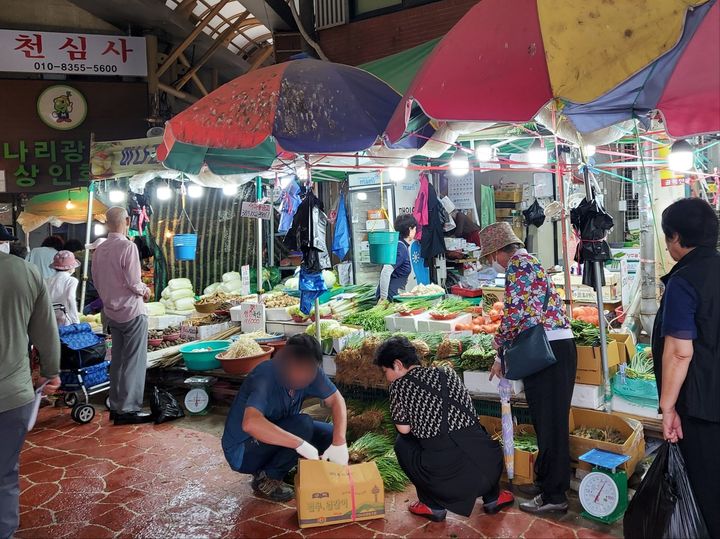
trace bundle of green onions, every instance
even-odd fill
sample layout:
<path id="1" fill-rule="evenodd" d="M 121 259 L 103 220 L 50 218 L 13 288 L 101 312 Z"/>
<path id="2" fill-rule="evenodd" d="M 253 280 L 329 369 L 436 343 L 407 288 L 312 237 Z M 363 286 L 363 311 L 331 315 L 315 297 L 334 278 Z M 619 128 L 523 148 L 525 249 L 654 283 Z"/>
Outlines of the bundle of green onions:
<path id="1" fill-rule="evenodd" d="M 394 305 L 382 303 L 364 311 L 354 312 L 343 319 L 345 324 L 360 326 L 366 331 L 377 332 L 382 332 L 386 329 L 385 317 L 393 314 L 397 311 Z"/>
<path id="2" fill-rule="evenodd" d="M 571 328 L 577 344 L 579 346 L 586 346 L 593 347 L 600 346 L 600 331 L 598 327 L 592 324 L 578 320 L 573 319 L 571 322 Z M 606 343 L 609 338 L 605 335 Z"/>
<path id="3" fill-rule="evenodd" d="M 634 355 L 629 364 L 625 369 L 625 375 L 629 378 L 653 381 L 655 380 L 654 366 L 653 361 L 649 354 L 646 350 L 642 350 Z"/>
<path id="4" fill-rule="evenodd" d="M 471 303 L 465 300 L 450 297 L 444 300 L 434 306 L 431 312 L 437 314 L 452 314 L 461 312 L 471 306 Z"/>
<path id="5" fill-rule="evenodd" d="M 394 452 L 392 439 L 387 436 L 369 432 L 357 440 L 349 447 L 350 463 L 354 464 L 362 462 L 375 462 L 383 480 L 385 490 L 389 492 L 403 491 L 410 481 L 402 470 Z"/>
<path id="6" fill-rule="evenodd" d="M 342 298 L 329 301 L 326 305 L 331 312 L 333 317 L 339 320 L 343 320 L 354 313 L 360 312 L 368 309 L 374 306 L 377 302 L 375 295 L 375 287 L 369 283 L 364 285 L 356 285 L 345 287 L 345 291 Z M 351 297 L 348 297 L 349 294 L 355 294 Z"/>

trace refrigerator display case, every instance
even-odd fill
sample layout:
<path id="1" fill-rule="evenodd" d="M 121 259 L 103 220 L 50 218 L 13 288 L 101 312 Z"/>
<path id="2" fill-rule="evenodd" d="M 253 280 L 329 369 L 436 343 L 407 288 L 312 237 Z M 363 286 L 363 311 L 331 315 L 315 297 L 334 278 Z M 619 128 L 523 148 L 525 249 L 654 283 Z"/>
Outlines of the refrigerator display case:
<path id="1" fill-rule="evenodd" d="M 379 185 L 370 186 L 350 187 L 348 196 L 351 227 L 353 272 L 354 284 L 378 283 L 382 266 L 370 262 L 368 232 L 374 230 L 387 230 L 395 217 L 394 187 L 390 185 L 383 186 L 384 192 L 383 196 L 384 200 L 381 200 L 381 189 Z M 385 219 L 372 219 L 383 206 L 383 202 L 389 218 L 390 222 Z"/>

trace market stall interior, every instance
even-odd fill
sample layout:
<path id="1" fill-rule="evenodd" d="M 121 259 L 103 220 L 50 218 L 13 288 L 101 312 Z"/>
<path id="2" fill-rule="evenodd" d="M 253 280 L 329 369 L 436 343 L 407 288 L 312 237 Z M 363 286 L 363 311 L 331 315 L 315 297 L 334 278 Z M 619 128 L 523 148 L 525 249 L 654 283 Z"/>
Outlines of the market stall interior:
<path id="1" fill-rule="evenodd" d="M 479 422 L 504 451 L 504 482 L 538 494 L 536 514 L 546 505 L 563 514 L 568 498 L 542 499 L 548 481 L 547 442 L 532 402 L 531 372 L 518 381 L 495 376 L 511 342 L 500 346 L 503 331 L 516 330 L 535 316 L 551 355 L 563 343 L 578 350 L 567 432 L 570 462 L 558 467 L 570 473 L 586 518 L 601 527 L 620 521 L 660 446 L 662 459 L 673 459 L 661 441 L 663 426 L 650 340 L 658 304 L 660 277 L 671 269 L 658 216 L 676 197 L 702 198 L 720 214 L 720 48 L 707 45 L 720 36 L 719 2 L 668 0 L 651 13 L 626 1 L 622 14 L 593 0 L 589 16 L 577 5 L 555 14 L 546 3 L 527 0 L 520 11 L 499 0 L 482 0 L 441 39 L 358 67 L 305 58 L 251 70 L 210 92 L 144 139 L 89 141 L 91 180 L 87 186 L 29 197 L 14 223 L 23 229 L 26 245 L 35 247 L 37 231 L 52 233 L 65 223 L 86 248 L 77 250 L 80 324 L 61 329 L 64 358 L 75 361 L 63 380 L 63 401 L 79 425 L 94 421 L 93 395 L 105 391 L 112 346 L 92 283 L 93 249 L 105 238 L 104 215 L 113 205 L 126 208 L 146 287 L 148 389 L 158 422 L 223 412 L 256 367 L 282 356 L 291 337 L 306 333 L 321 343 L 323 371 L 346 399 L 349 468 L 302 460 L 294 476 L 297 520 L 301 528 L 383 518 L 386 497 L 412 485 L 393 449 L 398 415 L 386 377 L 376 363 L 378 348 L 391 337 L 407 337 L 423 366 L 454 371 L 469 391 Z M 622 19 L 625 33 L 611 32 L 603 46 L 567 22 L 574 17 L 596 30 Z M 143 147 L 155 157 L 136 167 L 122 156 Z M 507 241 L 488 247 L 486 228 L 502 228 Z M 329 413 L 315 400 L 302 409 L 326 421 Z M 661 20 L 670 29 L 661 36 L 651 30 Z M 699 83 L 688 72 L 713 72 Z M 557 319 L 544 328 L 549 304 Z M 392 274 L 394 286 L 380 289 Z"/>

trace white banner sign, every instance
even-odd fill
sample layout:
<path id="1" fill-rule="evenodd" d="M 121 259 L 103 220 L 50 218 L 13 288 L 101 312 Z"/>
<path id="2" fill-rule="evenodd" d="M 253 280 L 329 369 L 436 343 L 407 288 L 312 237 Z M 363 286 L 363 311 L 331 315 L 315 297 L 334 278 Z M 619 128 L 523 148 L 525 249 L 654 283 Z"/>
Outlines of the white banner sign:
<path id="1" fill-rule="evenodd" d="M 0 71 L 15 72 L 72 74 L 115 76 L 147 76 L 146 44 L 143 37 L 134 37 L 84 34 L 68 32 L 42 32 L 27 30 L 0 30 Z"/>
<path id="2" fill-rule="evenodd" d="M 249 265 L 243 265 L 241 268 L 241 295 L 250 295 L 250 269 Z"/>
<path id="3" fill-rule="evenodd" d="M 265 204 L 249 202 L 242 202 L 241 217 L 261 219 L 269 220 L 271 216 L 272 208 L 271 204 Z"/>

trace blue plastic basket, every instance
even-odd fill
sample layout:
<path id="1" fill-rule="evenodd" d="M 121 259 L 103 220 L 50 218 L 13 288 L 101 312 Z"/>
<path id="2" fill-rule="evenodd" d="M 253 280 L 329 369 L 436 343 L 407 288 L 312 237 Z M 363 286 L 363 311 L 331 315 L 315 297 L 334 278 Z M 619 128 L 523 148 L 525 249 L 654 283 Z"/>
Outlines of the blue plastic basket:
<path id="1" fill-rule="evenodd" d="M 196 256 L 197 238 L 197 234 L 178 234 L 173 237 L 173 246 L 175 259 L 181 261 L 194 260 Z"/>

